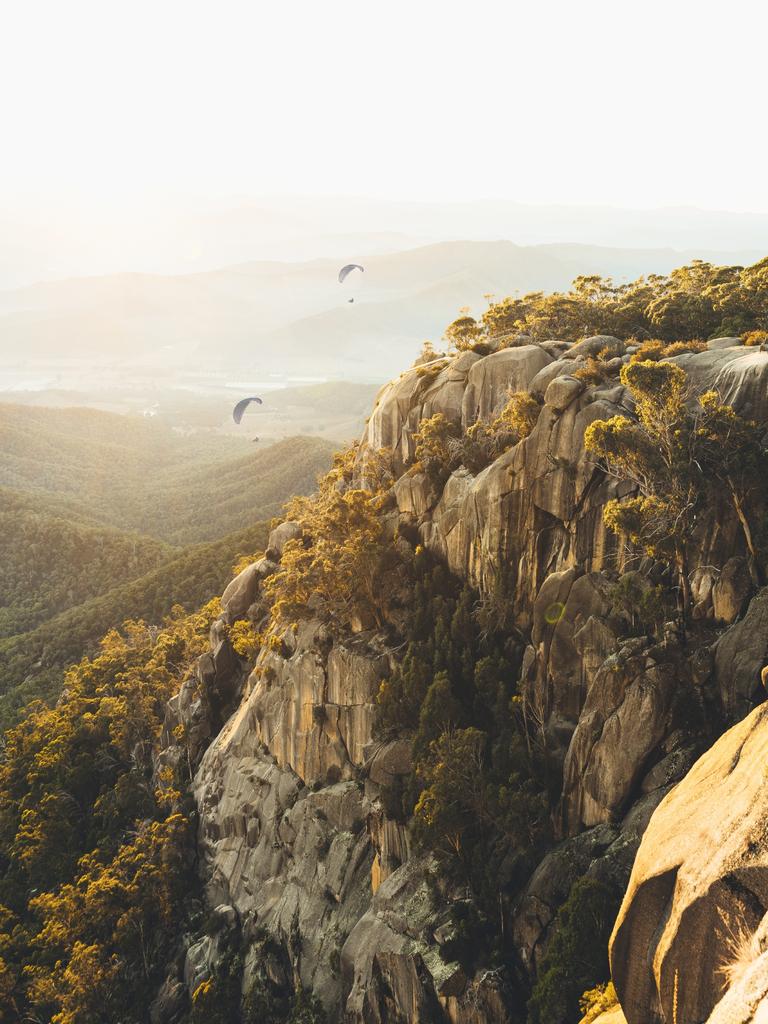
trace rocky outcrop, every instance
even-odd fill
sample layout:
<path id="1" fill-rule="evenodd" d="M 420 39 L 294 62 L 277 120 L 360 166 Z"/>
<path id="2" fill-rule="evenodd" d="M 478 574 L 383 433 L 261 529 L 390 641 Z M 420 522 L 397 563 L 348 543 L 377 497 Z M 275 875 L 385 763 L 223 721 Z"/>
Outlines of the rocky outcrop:
<path id="1" fill-rule="evenodd" d="M 717 390 L 723 401 L 731 405 L 743 415 L 765 424 L 768 419 L 768 354 L 757 347 L 745 348 L 739 339 L 715 339 L 718 348 L 711 347 L 705 352 L 684 354 L 672 360 L 684 368 L 699 391 L 711 389 Z"/>
<path id="2" fill-rule="evenodd" d="M 501 592 L 513 612 L 514 649 L 521 651 L 520 706 L 536 756 L 546 761 L 559 802 L 552 821 L 554 838 L 512 907 L 501 910 L 516 962 L 533 978 L 551 939 L 554 919 L 577 879 L 590 876 L 618 893 L 626 887 L 639 845 L 640 850 L 613 941 L 614 974 L 628 1024 L 670 1021 L 676 983 L 679 1023 L 730 1021 L 727 999 L 754 1000 L 764 977 L 763 945 L 716 1010 L 723 944 L 716 919 L 722 907 L 754 935 L 768 905 L 768 871 L 761 866 L 759 826 L 765 717 L 758 711 L 744 723 L 742 740 L 727 737 L 686 774 L 710 737 L 713 718 L 746 714 L 760 695 L 760 672 L 768 660 L 768 588 L 755 594 L 737 528 L 697 523 L 700 567 L 692 577 L 697 636 L 683 640 L 669 623 L 652 642 L 616 598 L 622 580 L 647 588 L 664 579 L 662 567 L 633 556 L 603 524 L 605 503 L 630 491 L 602 473 L 584 449 L 583 432 L 592 421 L 631 412 L 631 402 L 616 373 L 630 355 L 616 338 L 598 336 L 575 345 L 522 343 L 487 355 L 471 352 L 418 365 L 381 390 L 361 443 L 356 471 L 364 482 L 368 456 L 385 451 L 395 480 L 386 500 L 387 528 L 401 544 L 421 545 L 486 596 Z M 409 739 L 381 742 L 374 737 L 375 697 L 399 656 L 398 621 L 376 631 L 359 622 L 349 636 L 335 636 L 318 620 L 278 632 L 268 629 L 261 584 L 278 568 L 286 544 L 302 537 L 298 523 L 285 522 L 271 533 L 265 553 L 227 586 L 210 648 L 169 705 L 159 764 L 172 765 L 185 755 L 194 769 L 193 791 L 198 811 L 200 865 L 209 907 L 227 916 L 246 946 L 244 991 L 257 975 L 256 937 L 266 935 L 282 949 L 281 973 L 317 994 L 335 1022 L 370 1024 L 399 1021 L 504 1024 L 522 997 L 499 972 L 478 967 L 474 974 L 451 958 L 451 907 L 467 895 L 426 884 L 431 864 L 415 851 L 399 797 L 411 768 Z M 412 464 L 420 420 L 441 413 L 463 432 L 480 420 L 490 423 L 514 391 L 530 391 L 542 402 L 531 433 L 476 474 L 462 466 L 440 483 Z M 768 355 L 728 345 L 678 357 L 699 390 L 716 385 L 740 411 L 768 419 Z M 180 972 L 170 975 L 157 1007 L 177 1007 L 184 974 L 187 989 L 213 970 L 219 952 L 215 936 L 195 936 Z M 250 672 L 229 645 L 228 627 L 244 618 L 267 634 Z M 613 380 L 590 387 L 574 374 L 596 355 L 610 359 Z M 697 964 L 684 978 L 683 962 L 693 949 Z M 180 730 L 188 740 L 184 753 L 173 739 Z"/>
<path id="3" fill-rule="evenodd" d="M 642 840 L 610 946 L 614 981 L 628 1024 L 651 1024 L 676 1020 L 683 1024 L 752 1020 L 765 982 L 764 954 L 768 907 L 768 797 L 764 777 L 768 754 L 768 707 L 762 705 L 718 740 L 657 809 Z M 731 978 L 733 991 L 725 993 Z"/>
<path id="4" fill-rule="evenodd" d="M 744 618 L 723 634 L 715 646 L 715 673 L 721 700 L 727 717 L 732 721 L 742 718 L 754 705 L 756 699 L 763 699 L 765 690 L 761 682 L 761 671 L 768 662 L 768 588 L 763 588 L 750 603 Z"/>
<path id="5" fill-rule="evenodd" d="M 618 820 L 639 792 L 652 792 L 681 778 L 692 762 L 694 749 L 690 739 L 694 732 L 697 704 L 703 721 L 702 698 L 695 685 L 705 681 L 700 676 L 694 680 L 686 654 L 675 640 L 649 647 L 641 638 L 620 644 L 591 677 L 591 684 L 565 758 L 561 811 L 563 833 L 573 835 L 585 827 Z"/>
<path id="6" fill-rule="evenodd" d="M 208 747 L 195 776 L 193 790 L 199 813 L 199 846 L 209 906 L 230 907 L 246 944 L 265 931 L 287 950 L 295 977 L 339 1018 L 350 1022 L 449 1021 L 459 1024 L 486 1024 L 507 1019 L 506 994 L 496 974 L 468 979 L 459 964 L 440 956 L 441 943 L 448 941 L 448 901 L 437 906 L 427 881 L 429 865 L 411 855 L 408 830 L 388 813 L 389 795 L 410 770 L 410 742 L 377 743 L 373 738 L 373 704 L 382 679 L 390 672 L 390 657 L 383 634 L 359 634 L 345 642 L 333 641 L 320 623 L 308 621 L 264 646 L 244 687 L 240 705 Z M 188 990 L 214 971 L 218 946 L 206 934 L 187 950 Z M 244 990 L 253 982 L 257 965 L 246 958 Z M 242 581 L 229 592 L 240 594 Z"/>

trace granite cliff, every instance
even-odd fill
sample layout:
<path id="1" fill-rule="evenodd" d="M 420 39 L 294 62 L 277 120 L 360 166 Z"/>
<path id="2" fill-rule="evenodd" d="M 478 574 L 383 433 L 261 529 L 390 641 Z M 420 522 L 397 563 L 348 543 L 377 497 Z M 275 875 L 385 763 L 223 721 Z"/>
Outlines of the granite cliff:
<path id="1" fill-rule="evenodd" d="M 525 1020 L 531 988 L 553 967 L 553 951 L 565 932 L 564 909 L 582 888 L 606 894 L 600 912 L 612 919 L 624 897 L 611 948 L 612 977 L 628 1024 L 746 1021 L 768 989 L 763 778 L 767 737 L 760 672 L 768 660 L 768 590 L 755 585 L 736 517 L 711 515 L 691 524 L 697 563 L 691 567 L 692 625 L 682 632 L 671 611 L 639 627 L 624 595 L 675 590 L 666 569 L 605 527 L 605 504 L 631 494 L 632 486 L 610 475 L 584 446 L 584 431 L 594 421 L 635 414 L 633 397 L 617 376 L 637 348 L 601 335 L 576 343 L 518 341 L 498 352 L 468 351 L 413 367 L 380 391 L 357 452 L 352 487 L 366 487 L 373 459 L 384 459 L 388 476 L 380 514 L 387 539 L 406 559 L 420 549 L 488 603 L 502 590 L 519 707 L 526 734 L 546 768 L 547 838 L 499 907 L 500 954 L 469 958 L 456 948 L 456 909 L 473 901 L 465 886 L 437 881 L 434 857 L 415 838 L 411 818 L 392 809 L 392 793 L 406 788 L 413 769 L 411 735 L 382 735 L 376 725 L 380 689 L 401 661 L 409 595 L 396 596 L 378 622 L 357 617 L 342 631 L 312 613 L 287 626 L 271 618 L 269 584 L 288 549 L 303 542 L 300 524 L 286 520 L 272 532 L 265 555 L 243 570 L 225 590 L 209 648 L 168 709 L 158 768 L 189 760 L 197 819 L 198 868 L 215 927 L 188 937 L 152 1010 L 155 1024 L 180 1020 L 187 998 L 212 974 L 235 933 L 242 954 L 242 992 L 266 974 L 272 983 L 312 992 L 331 1020 L 357 1024 L 408 1021 L 472 1024 Z M 696 393 L 714 388 L 736 411 L 764 425 L 768 420 L 768 355 L 733 338 L 675 356 Z M 441 476 L 427 472 L 416 457 L 421 423 L 437 416 L 458 443 L 480 424 L 491 425 L 514 394 L 530 395 L 538 408 L 532 430 L 481 466 L 458 457 Z M 742 972 L 720 970 L 731 957 L 728 928 L 755 948 Z M 258 632 L 259 643 L 246 658 L 235 653 L 233 629 L 244 622 Z M 600 354 L 603 380 L 583 373 Z M 600 1020 L 620 1020 L 618 1007 Z"/>

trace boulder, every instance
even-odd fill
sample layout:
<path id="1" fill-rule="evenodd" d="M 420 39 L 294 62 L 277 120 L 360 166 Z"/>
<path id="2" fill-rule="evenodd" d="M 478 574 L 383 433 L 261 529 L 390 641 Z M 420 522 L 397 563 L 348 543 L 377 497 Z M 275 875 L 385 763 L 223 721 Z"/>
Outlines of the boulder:
<path id="1" fill-rule="evenodd" d="M 461 422 L 465 430 L 479 419 L 488 420 L 500 411 L 506 402 L 509 393 L 528 390 L 530 383 L 541 369 L 552 361 L 552 357 L 538 345 L 526 345 L 518 347 L 504 349 L 480 360 L 470 368 L 462 404 Z"/>
<path id="2" fill-rule="evenodd" d="M 558 573 L 552 573 L 541 587 L 534 606 L 531 638 L 535 656 L 526 693 L 536 719 L 541 721 L 552 750 L 565 752 L 577 723 L 594 675 L 615 645 L 616 637 L 605 618 L 611 605 L 613 584 L 609 578 L 599 573 L 581 574 L 575 567 Z"/>
<path id="3" fill-rule="evenodd" d="M 584 383 L 578 379 L 571 376 L 559 376 L 551 381 L 547 387 L 544 396 L 545 403 L 557 412 L 563 412 L 585 389 Z"/>
<path id="4" fill-rule="evenodd" d="M 434 505 L 439 497 L 431 480 L 422 472 L 407 472 L 398 479 L 393 487 L 399 511 L 402 515 L 417 518 L 426 514 Z"/>
<path id="5" fill-rule="evenodd" d="M 586 360 L 582 359 L 574 360 L 554 359 L 556 360 L 544 366 L 535 376 L 529 386 L 529 390 L 533 395 L 543 398 L 550 383 L 558 378 L 572 376 L 579 369 L 586 365 Z"/>
<path id="6" fill-rule="evenodd" d="M 724 402 L 732 406 L 741 414 L 763 424 L 768 423 L 768 352 L 763 352 L 758 347 L 738 347 L 720 348 L 699 353 L 688 353 L 675 357 L 671 360 L 684 368 L 697 391 L 716 390 Z"/>
<path id="7" fill-rule="evenodd" d="M 717 642 L 715 649 L 715 677 L 726 716 L 732 721 L 744 716 L 754 705 L 756 701 L 765 699 L 765 692 L 761 684 L 761 672 L 768 662 L 768 587 L 760 590 L 750 603 L 743 619 L 730 627 Z"/>
<path id="8" fill-rule="evenodd" d="M 302 534 L 301 526 L 295 521 L 286 520 L 273 529 L 269 534 L 267 547 L 266 556 L 275 562 L 279 561 L 282 555 L 285 545 L 288 541 L 298 539 Z"/>
<path id="9" fill-rule="evenodd" d="M 712 587 L 713 614 L 716 619 L 731 624 L 743 613 L 752 592 L 752 583 L 746 559 L 738 556 L 729 559 L 723 567 L 719 577 Z"/>
<path id="10" fill-rule="evenodd" d="M 743 346 L 743 340 L 739 337 L 720 337 L 711 339 L 706 342 L 707 349 L 711 351 L 716 351 Z"/>
<path id="11" fill-rule="evenodd" d="M 237 620 L 245 617 L 249 609 L 254 603 L 260 591 L 262 581 L 278 569 L 277 563 L 265 556 L 245 568 L 228 584 L 222 596 L 221 601 L 223 618 L 227 624 L 231 624 Z"/>
<path id="12" fill-rule="evenodd" d="M 562 358 L 571 359 L 593 357 L 607 350 L 609 357 L 620 356 L 624 353 L 625 343 L 616 337 L 610 336 L 597 335 L 586 338 L 572 345 Z"/>
<path id="13" fill-rule="evenodd" d="M 637 795 L 640 782 L 652 764 L 668 753 L 661 744 L 673 733 L 675 707 L 684 701 L 691 702 L 692 686 L 685 659 L 677 646 L 664 644 L 649 649 L 639 641 L 630 641 L 609 657 L 595 673 L 565 759 L 561 814 L 563 834 L 574 835 L 583 828 L 619 819 Z M 670 763 L 658 779 L 658 785 L 668 785 L 674 764 Z M 677 770 L 688 767 L 683 758 Z M 653 780 L 645 786 L 652 788 Z"/>
<path id="14" fill-rule="evenodd" d="M 768 910 L 768 789 L 765 784 L 765 766 L 768 761 L 768 707 L 762 705 L 720 738 L 658 806 L 643 837 L 610 944 L 612 975 L 628 1024 L 664 1024 L 676 1018 L 680 1022 L 706 1021 L 727 990 L 728 965 L 747 968 L 760 952 L 750 952 L 751 943 Z M 728 1016 L 723 1009 L 716 1022 L 751 1020 L 749 1014 Z"/>

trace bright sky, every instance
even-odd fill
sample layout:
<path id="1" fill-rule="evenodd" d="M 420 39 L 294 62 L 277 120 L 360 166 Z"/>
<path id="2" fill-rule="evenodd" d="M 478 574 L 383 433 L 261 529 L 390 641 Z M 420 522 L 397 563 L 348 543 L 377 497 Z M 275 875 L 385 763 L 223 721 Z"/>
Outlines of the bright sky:
<path id="1" fill-rule="evenodd" d="M 712 208 L 768 211 L 765 48 L 768 6 L 753 0 L 641 0 L 530 0 L 526 3 L 483 0 L 242 0 L 7 0 L 0 23 L 0 189 L 4 206 L 13 198 L 54 202 L 63 196 L 124 203 L 146 193 L 216 197 L 278 194 L 343 194 L 422 199 L 505 198 L 534 203 L 604 203 L 628 206 L 693 205 Z"/>

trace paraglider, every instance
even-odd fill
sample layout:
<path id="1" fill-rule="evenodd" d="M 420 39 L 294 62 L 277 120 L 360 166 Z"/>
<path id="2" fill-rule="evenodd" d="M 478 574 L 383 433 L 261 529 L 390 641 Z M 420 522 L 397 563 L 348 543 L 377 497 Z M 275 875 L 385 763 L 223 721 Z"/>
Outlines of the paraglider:
<path id="1" fill-rule="evenodd" d="M 354 303 L 354 298 L 349 298 L 348 301 L 348 303 Z"/>
<path id="2" fill-rule="evenodd" d="M 250 396 L 239 401 L 235 406 L 232 414 L 234 422 L 239 425 L 245 412 L 245 411 L 251 402 L 255 402 L 261 405 L 262 404 L 262 399 L 256 396 Z"/>
<path id="3" fill-rule="evenodd" d="M 352 271 L 356 269 L 364 273 L 364 267 L 361 265 L 352 263 L 344 266 L 339 270 L 338 279 L 339 283 L 343 283 L 346 278 Z"/>

